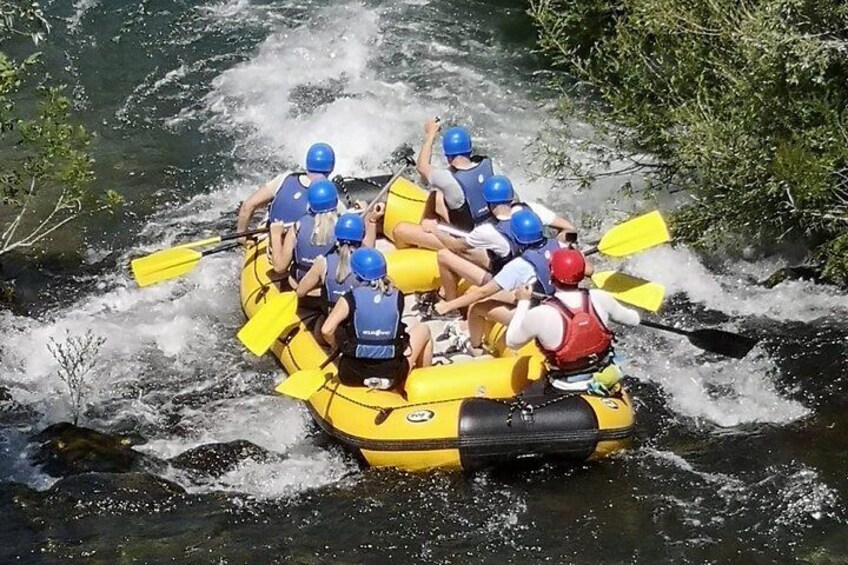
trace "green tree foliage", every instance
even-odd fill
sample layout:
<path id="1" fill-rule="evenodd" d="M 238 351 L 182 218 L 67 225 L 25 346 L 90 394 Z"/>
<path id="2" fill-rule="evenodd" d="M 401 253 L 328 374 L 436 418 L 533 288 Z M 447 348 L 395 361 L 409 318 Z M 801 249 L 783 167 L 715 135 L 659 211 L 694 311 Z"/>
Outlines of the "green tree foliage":
<path id="1" fill-rule="evenodd" d="M 798 240 L 814 248 L 825 263 L 825 273 L 832 281 L 848 282 L 848 61 L 848 3 L 823 0 L 532 0 L 530 12 L 538 26 L 540 47 L 578 80 L 575 89 L 588 83 L 597 102 L 584 110 L 604 135 L 604 143 L 590 145 L 597 158 L 608 164 L 620 159 L 629 164 L 623 171 L 641 173 L 653 189 L 684 189 L 691 198 L 675 215 L 675 235 L 703 245 L 726 245 L 732 232 L 743 241 L 766 246 L 773 241 Z M 575 174 L 587 184 L 593 180 L 592 172 L 559 145 L 549 144 L 547 163 L 553 170 Z M 565 103 L 560 115 L 566 124 L 574 123 L 574 106 Z"/>
<path id="2" fill-rule="evenodd" d="M 97 200 L 90 193 L 93 176 L 93 161 L 89 152 L 90 136 L 82 126 L 76 125 L 71 121 L 72 103 L 63 93 L 63 86 L 38 83 L 39 53 L 35 52 L 21 60 L 15 60 L 4 52 L 10 43 L 31 45 L 34 51 L 49 31 L 49 26 L 38 3 L 27 0 L 11 1 L 0 0 L 0 256 L 15 250 L 31 248 L 61 227 L 84 213 L 112 206 L 120 201 L 119 195 L 108 191 L 103 199 Z"/>

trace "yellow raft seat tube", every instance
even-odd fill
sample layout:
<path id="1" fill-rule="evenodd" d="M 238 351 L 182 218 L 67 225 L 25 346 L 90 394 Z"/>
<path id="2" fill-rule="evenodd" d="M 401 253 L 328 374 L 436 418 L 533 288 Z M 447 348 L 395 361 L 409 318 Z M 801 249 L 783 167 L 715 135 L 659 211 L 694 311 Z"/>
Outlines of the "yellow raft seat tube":
<path id="1" fill-rule="evenodd" d="M 386 237 L 393 240 L 393 232 L 399 223 L 406 222 L 419 224 L 423 216 L 428 196 L 428 192 L 412 182 L 404 178 L 399 178 L 393 183 L 388 192 L 386 204 L 386 210 L 383 220 L 383 232 Z"/>

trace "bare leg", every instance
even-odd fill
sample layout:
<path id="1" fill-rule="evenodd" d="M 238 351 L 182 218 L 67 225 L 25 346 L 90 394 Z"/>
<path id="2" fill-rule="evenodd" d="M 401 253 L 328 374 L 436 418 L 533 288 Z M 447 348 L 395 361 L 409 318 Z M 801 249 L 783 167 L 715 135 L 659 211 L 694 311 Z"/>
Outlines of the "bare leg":
<path id="1" fill-rule="evenodd" d="M 481 346 L 486 327 L 486 321 L 495 321 L 507 325 L 513 317 L 515 300 L 513 291 L 502 291 L 485 300 L 475 303 L 469 308 L 468 317 L 469 338 L 472 346 L 477 348 Z"/>
<path id="2" fill-rule="evenodd" d="M 433 203 L 434 201 L 434 210 L 435 214 L 445 222 L 449 224 L 449 214 L 447 205 L 444 198 L 444 194 L 440 191 L 435 191 L 432 193 L 430 193 L 434 195 Z"/>
<path id="3" fill-rule="evenodd" d="M 444 246 L 435 235 L 425 232 L 419 224 L 415 224 L 408 222 L 401 222 L 394 228 L 392 236 L 394 241 L 398 247 L 411 246 L 428 249 L 437 250 L 443 249 Z"/>
<path id="4" fill-rule="evenodd" d="M 487 271 L 490 270 L 490 260 L 486 250 L 475 248 L 470 249 L 460 252 L 460 256 Z"/>
<path id="5" fill-rule="evenodd" d="M 409 331 L 409 347 L 411 351 L 409 356 L 410 362 L 413 368 L 422 367 L 427 367 L 432 364 L 433 350 L 433 344 L 430 329 L 428 325 L 423 323 L 419 323 Z"/>
<path id="6" fill-rule="evenodd" d="M 452 300 L 456 298 L 458 294 L 457 289 L 460 277 L 476 285 L 483 285 L 488 274 L 483 268 L 447 249 L 438 250 L 437 259 L 442 286 L 444 290 L 444 296 L 446 300 Z"/>

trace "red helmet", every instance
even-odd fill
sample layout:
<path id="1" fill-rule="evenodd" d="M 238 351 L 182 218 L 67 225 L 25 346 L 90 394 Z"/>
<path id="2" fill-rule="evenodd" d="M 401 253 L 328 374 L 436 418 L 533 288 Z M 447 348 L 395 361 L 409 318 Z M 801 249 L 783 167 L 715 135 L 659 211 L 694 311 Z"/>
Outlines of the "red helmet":
<path id="1" fill-rule="evenodd" d="M 584 279 L 586 264 L 584 256 L 579 250 L 572 248 L 564 248 L 556 251 L 551 255 L 550 266 L 552 279 L 556 282 L 563 285 L 576 285 Z"/>

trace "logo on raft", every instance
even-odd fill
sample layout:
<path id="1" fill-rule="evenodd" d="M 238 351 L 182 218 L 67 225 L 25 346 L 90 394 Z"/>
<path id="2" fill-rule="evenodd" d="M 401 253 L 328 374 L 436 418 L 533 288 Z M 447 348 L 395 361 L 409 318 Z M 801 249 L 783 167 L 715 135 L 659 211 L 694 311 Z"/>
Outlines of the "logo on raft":
<path id="1" fill-rule="evenodd" d="M 428 410 L 420 410 L 411 412 L 406 415 L 406 420 L 411 423 L 425 423 L 432 419 L 435 415 L 434 411 Z"/>
<path id="2" fill-rule="evenodd" d="M 608 398 L 604 398 L 600 401 L 604 404 L 611 409 L 615 410 L 619 409 L 617 403 L 612 399 Z"/>

